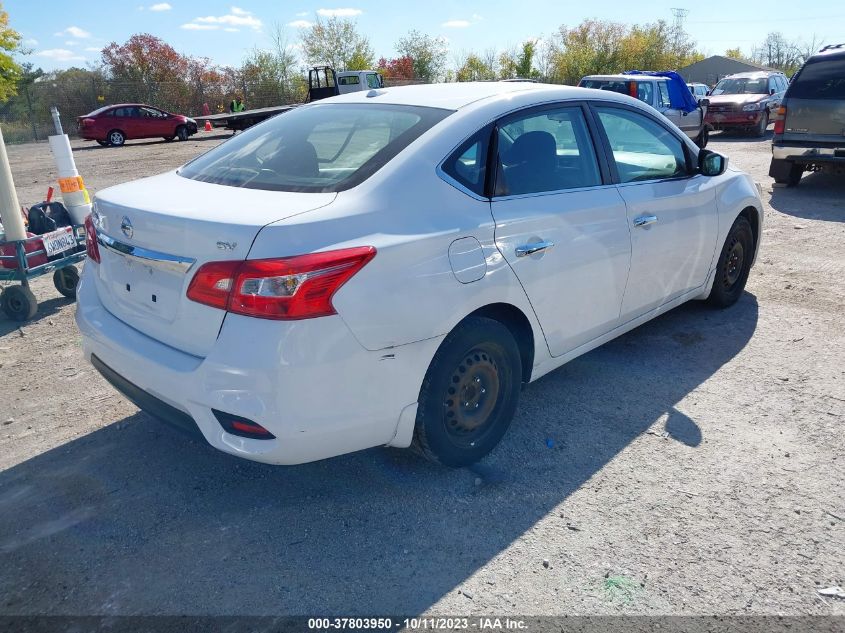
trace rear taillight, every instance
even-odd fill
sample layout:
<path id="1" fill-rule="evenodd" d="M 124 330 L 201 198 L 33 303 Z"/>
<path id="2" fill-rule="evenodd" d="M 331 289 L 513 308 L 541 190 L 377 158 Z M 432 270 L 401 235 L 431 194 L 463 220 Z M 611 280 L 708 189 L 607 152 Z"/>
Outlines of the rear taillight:
<path id="1" fill-rule="evenodd" d="M 286 258 L 238 261 L 210 262 L 200 267 L 188 287 L 187 297 L 194 301 L 239 314 L 261 318 L 283 320 L 305 319 L 337 314 L 330 300 L 340 287 L 366 265 L 376 254 L 376 248 L 368 246 L 316 253 Z"/>
<path id="2" fill-rule="evenodd" d="M 89 214 L 85 219 L 84 223 L 86 244 L 86 252 L 88 257 L 99 264 L 101 260 L 97 241 L 96 229 L 93 222 L 92 215 Z"/>
<path id="3" fill-rule="evenodd" d="M 774 123 L 774 134 L 783 134 L 785 129 L 785 121 L 787 110 L 786 106 L 780 106 L 777 111 L 777 117 Z"/>

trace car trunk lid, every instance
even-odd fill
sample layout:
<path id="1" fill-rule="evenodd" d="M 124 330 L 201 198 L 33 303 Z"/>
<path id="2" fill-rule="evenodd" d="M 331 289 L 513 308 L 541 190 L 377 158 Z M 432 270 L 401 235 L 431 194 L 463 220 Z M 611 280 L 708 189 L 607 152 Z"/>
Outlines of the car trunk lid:
<path id="1" fill-rule="evenodd" d="M 109 188 L 98 194 L 94 205 L 101 261 L 95 272 L 97 290 L 104 307 L 116 317 L 142 333 L 179 350 L 201 357 L 208 354 L 216 339 L 226 312 L 188 300 L 185 293 L 193 275 L 201 265 L 210 261 L 246 259 L 255 236 L 267 224 L 330 204 L 337 195 L 333 193 L 292 193 L 239 188 L 189 180 L 173 172 Z"/>

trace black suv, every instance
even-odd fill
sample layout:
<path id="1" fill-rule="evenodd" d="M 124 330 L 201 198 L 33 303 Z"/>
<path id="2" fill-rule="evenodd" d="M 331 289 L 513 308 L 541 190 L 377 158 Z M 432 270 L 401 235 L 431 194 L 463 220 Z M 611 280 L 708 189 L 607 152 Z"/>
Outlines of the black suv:
<path id="1" fill-rule="evenodd" d="M 819 53 L 810 57 L 793 78 L 782 102 L 774 128 L 773 153 L 769 174 L 778 183 L 794 186 L 798 184 L 804 171 L 812 171 L 845 174 L 845 44 L 825 46 Z"/>

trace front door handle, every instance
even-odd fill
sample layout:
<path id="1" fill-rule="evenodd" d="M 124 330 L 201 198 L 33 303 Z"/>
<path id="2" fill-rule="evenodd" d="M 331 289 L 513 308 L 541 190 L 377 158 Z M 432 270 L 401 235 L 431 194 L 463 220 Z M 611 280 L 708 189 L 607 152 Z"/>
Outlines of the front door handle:
<path id="1" fill-rule="evenodd" d="M 554 243 L 550 241 L 543 241 L 524 245 L 516 247 L 515 252 L 517 257 L 523 257 L 544 251 L 554 246 Z"/>
<path id="2" fill-rule="evenodd" d="M 635 227 L 644 227 L 655 223 L 658 221 L 658 217 L 654 215 L 644 215 L 638 217 L 634 219 L 633 223 Z"/>

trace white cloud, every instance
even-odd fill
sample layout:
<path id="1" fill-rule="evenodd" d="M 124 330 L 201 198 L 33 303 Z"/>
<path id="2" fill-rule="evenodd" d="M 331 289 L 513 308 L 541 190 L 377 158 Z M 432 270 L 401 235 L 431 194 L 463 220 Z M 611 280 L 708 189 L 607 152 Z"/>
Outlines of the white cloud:
<path id="1" fill-rule="evenodd" d="M 353 17 L 363 14 L 362 10 L 354 8 L 347 8 L 325 9 L 322 8 L 317 10 L 317 14 L 322 17 Z"/>
<path id="2" fill-rule="evenodd" d="M 74 46 L 78 45 L 78 42 L 73 40 L 69 40 L 64 42 L 64 44 L 67 46 Z"/>
<path id="3" fill-rule="evenodd" d="M 98 52 L 98 53 L 102 51 L 102 48 L 98 47 L 92 47 L 87 47 L 83 50 L 89 52 Z"/>
<path id="4" fill-rule="evenodd" d="M 295 14 L 297 18 L 298 17 L 305 17 L 309 15 L 309 12 L 305 11 L 303 12 L 299 12 Z"/>
<path id="5" fill-rule="evenodd" d="M 239 32 L 240 30 L 241 29 L 231 27 L 227 27 L 227 28 L 222 29 L 227 32 Z"/>
<path id="6" fill-rule="evenodd" d="M 38 41 L 34 38 L 31 38 L 24 40 L 23 44 L 27 47 L 33 47 L 38 45 Z"/>
<path id="7" fill-rule="evenodd" d="M 262 22 L 250 13 L 237 7 L 232 7 L 232 13 L 221 16 L 211 16 L 194 18 L 193 23 L 198 25 L 224 25 L 232 27 L 244 26 L 245 27 L 250 27 L 256 30 L 260 30 L 262 26 Z M 187 27 L 183 25 L 183 28 L 192 28 L 194 27 Z M 196 30 L 204 30 L 200 29 L 193 28 Z M 203 29 L 207 31 L 212 29 Z"/>
<path id="8" fill-rule="evenodd" d="M 287 24 L 287 26 L 298 29 L 309 28 L 314 24 L 306 20 L 299 19 L 301 20 L 296 20 L 291 22 Z"/>
<path id="9" fill-rule="evenodd" d="M 480 14 L 474 13 L 472 16 L 472 20 L 478 22 L 476 21 L 480 21 L 484 19 Z"/>
<path id="10" fill-rule="evenodd" d="M 445 28 L 465 28 L 470 27 L 472 23 L 468 20 L 451 20 L 444 22 L 441 26 Z"/>
<path id="11" fill-rule="evenodd" d="M 64 30 L 54 34 L 59 37 L 66 36 L 73 37 L 79 39 L 85 39 L 91 37 L 91 33 L 84 30 L 76 26 L 70 26 Z"/>
<path id="12" fill-rule="evenodd" d="M 172 6 L 166 2 L 154 4 L 149 7 L 150 11 L 159 12 L 172 10 Z"/>
<path id="13" fill-rule="evenodd" d="M 220 26 L 207 24 L 185 23 L 187 24 L 182 24 L 180 28 L 187 30 L 203 31 L 212 30 L 218 30 Z"/>
<path id="14" fill-rule="evenodd" d="M 85 61 L 84 57 L 77 54 L 72 51 L 65 49 L 48 49 L 35 53 L 35 55 L 47 58 L 57 62 L 78 61 Z"/>

